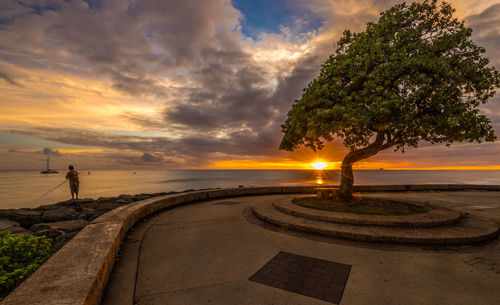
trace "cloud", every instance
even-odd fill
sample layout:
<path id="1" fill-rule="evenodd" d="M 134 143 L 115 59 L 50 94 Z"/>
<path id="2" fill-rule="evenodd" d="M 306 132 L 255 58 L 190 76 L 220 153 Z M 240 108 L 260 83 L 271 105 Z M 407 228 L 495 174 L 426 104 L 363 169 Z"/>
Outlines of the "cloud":
<path id="1" fill-rule="evenodd" d="M 264 33 L 252 38 L 245 37 L 241 31 L 242 12 L 235 9 L 230 0 L 185 1 L 123 0 L 95 2 L 51 0 L 47 1 L 5 1 L 0 4 L 0 64 L 4 64 L 9 74 L 0 71 L 0 78 L 13 85 L 25 84 L 24 90 L 11 86 L 1 95 L 9 123 L 1 125 L 12 133 L 73 145 L 127 151 L 127 154 L 106 154 L 106 158 L 115 158 L 123 164 L 182 162 L 199 165 L 227 158 L 272 158 L 283 155 L 277 149 L 281 136 L 280 128 L 294 100 L 300 98 L 303 89 L 317 75 L 322 64 L 334 50 L 336 41 L 344 29 L 362 31 L 368 21 L 376 21 L 380 12 L 401 1 L 310 0 L 295 1 L 293 5 L 300 5 L 311 15 L 305 17 L 324 21 L 317 29 L 302 26 L 281 28 L 281 32 Z M 467 25 L 474 29 L 473 39 L 485 47 L 492 63 L 498 65 L 500 28 L 498 16 L 499 3 L 466 17 Z M 482 108 L 493 121 L 497 131 L 500 125 L 497 97 Z M 337 142 L 331 145 L 332 156 L 340 158 L 344 148 Z M 489 145 L 486 151 L 493 151 L 495 147 Z M 457 154 L 466 154 L 466 148 Z"/>
<path id="2" fill-rule="evenodd" d="M 0 71 L 0 79 L 2 79 L 13 85 L 21 87 L 24 87 L 18 83 L 11 78 L 7 73 Z"/>
<path id="3" fill-rule="evenodd" d="M 160 154 L 153 153 L 149 153 L 145 152 L 146 153 L 143 153 L 141 160 L 144 162 L 160 162 L 164 160 L 163 156 Z"/>
<path id="4" fill-rule="evenodd" d="M 42 152 L 45 155 L 51 155 L 58 156 L 62 154 L 57 150 L 54 150 L 50 148 L 47 147 L 43 149 Z"/>

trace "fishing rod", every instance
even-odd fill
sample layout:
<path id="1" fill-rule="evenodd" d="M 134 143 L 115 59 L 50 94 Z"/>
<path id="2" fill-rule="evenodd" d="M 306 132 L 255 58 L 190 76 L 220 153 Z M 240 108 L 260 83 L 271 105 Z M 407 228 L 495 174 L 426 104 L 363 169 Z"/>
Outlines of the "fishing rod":
<path id="1" fill-rule="evenodd" d="M 41 195 L 41 196 L 36 199 L 37 200 L 38 200 L 52 191 L 56 189 L 66 183 L 67 180 L 64 180 L 64 181 L 55 187 L 51 189 L 45 193 Z"/>

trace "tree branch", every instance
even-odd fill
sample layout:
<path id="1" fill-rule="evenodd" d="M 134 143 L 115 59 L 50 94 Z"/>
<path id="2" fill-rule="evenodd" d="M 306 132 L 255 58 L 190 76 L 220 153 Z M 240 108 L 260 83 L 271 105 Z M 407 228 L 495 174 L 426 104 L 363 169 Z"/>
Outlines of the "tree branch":
<path id="1" fill-rule="evenodd" d="M 343 160 L 343 164 L 351 164 L 363 159 L 370 157 L 376 154 L 380 151 L 394 146 L 398 142 L 391 140 L 390 132 L 386 131 L 379 131 L 374 142 L 367 146 L 363 148 L 353 151 L 349 152 Z M 387 140 L 384 144 L 385 136 L 387 136 Z"/>

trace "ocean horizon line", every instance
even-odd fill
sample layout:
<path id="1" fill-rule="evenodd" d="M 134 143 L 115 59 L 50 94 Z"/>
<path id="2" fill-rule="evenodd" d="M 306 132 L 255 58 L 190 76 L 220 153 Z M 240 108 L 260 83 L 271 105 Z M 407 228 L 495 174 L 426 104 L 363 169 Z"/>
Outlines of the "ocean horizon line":
<path id="1" fill-rule="evenodd" d="M 165 169 L 109 169 L 77 168 L 78 171 L 137 171 L 135 172 L 142 171 L 340 171 L 340 168 L 319 170 L 311 168 L 311 169 L 298 168 L 286 169 L 279 169 L 257 168 L 253 169 L 247 168 L 203 168 Z M 401 169 L 385 168 L 363 169 L 358 169 L 354 168 L 353 171 L 424 171 L 500 171 L 500 168 L 494 168 L 490 169 L 486 168 L 473 169 L 461 168 L 406 168 Z M 0 172 L 18 172 L 23 171 L 30 172 L 43 170 L 41 169 L 0 169 Z M 53 168 L 53 170 L 66 171 L 68 168 Z"/>

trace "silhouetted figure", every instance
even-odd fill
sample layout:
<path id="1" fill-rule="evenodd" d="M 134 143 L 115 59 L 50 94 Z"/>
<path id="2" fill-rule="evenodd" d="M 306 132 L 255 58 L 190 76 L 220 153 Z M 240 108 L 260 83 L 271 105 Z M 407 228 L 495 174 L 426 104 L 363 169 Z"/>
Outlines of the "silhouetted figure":
<path id="1" fill-rule="evenodd" d="M 78 199 L 79 185 L 79 179 L 78 172 L 73 169 L 75 168 L 71 165 L 70 164 L 68 173 L 66 175 L 66 179 L 70 180 L 69 181 L 70 188 L 72 199 L 75 199 L 75 195 L 76 195 L 76 199 Z"/>

